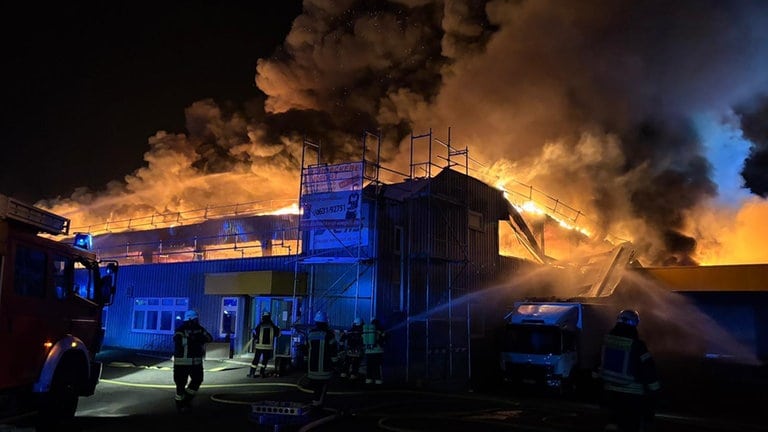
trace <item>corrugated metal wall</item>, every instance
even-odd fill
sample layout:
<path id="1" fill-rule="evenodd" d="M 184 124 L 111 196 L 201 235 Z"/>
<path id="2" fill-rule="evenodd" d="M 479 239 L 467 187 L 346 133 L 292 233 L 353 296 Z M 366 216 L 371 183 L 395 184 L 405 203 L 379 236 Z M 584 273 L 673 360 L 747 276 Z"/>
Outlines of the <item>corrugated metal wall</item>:
<path id="1" fill-rule="evenodd" d="M 469 374 L 469 319 L 473 293 L 490 286 L 502 270 L 498 253 L 498 220 L 506 217 L 506 205 L 501 191 L 456 171 L 445 170 L 412 195 L 397 202 L 384 202 L 379 223 L 379 311 L 388 317 L 384 325 L 390 328 L 393 345 L 407 347 L 410 380 L 461 379 Z M 388 354 L 390 361 L 400 365 L 406 364 L 405 349 Z M 401 253 L 395 252 L 397 227 L 403 227 Z M 470 210 L 477 217 L 470 228 L 469 221 Z M 400 288 L 401 275 L 406 285 Z M 481 325 L 479 332 L 484 334 L 485 328 Z M 403 367 L 391 372 L 403 372 Z"/>
<path id="2" fill-rule="evenodd" d="M 322 310 L 327 313 L 330 327 L 345 329 L 349 327 L 356 316 L 368 322 L 371 316 L 371 312 L 373 273 L 373 267 L 369 264 L 332 264 L 314 265 L 312 273 L 314 291 L 313 296 L 314 301 L 312 313 Z"/>
<path id="3" fill-rule="evenodd" d="M 201 324 L 217 337 L 223 295 L 204 295 L 204 282 L 206 273 L 238 272 L 267 270 L 294 271 L 295 256 L 270 257 L 233 260 L 200 261 L 166 264 L 131 265 L 119 267 L 118 288 L 113 304 L 108 307 L 106 330 L 104 345 L 140 350 L 164 352 L 171 352 L 173 348 L 172 335 L 143 333 L 131 331 L 134 302 L 136 298 L 147 297 L 189 297 L 189 306 L 199 311 Z M 247 335 L 243 332 L 240 343 Z"/>

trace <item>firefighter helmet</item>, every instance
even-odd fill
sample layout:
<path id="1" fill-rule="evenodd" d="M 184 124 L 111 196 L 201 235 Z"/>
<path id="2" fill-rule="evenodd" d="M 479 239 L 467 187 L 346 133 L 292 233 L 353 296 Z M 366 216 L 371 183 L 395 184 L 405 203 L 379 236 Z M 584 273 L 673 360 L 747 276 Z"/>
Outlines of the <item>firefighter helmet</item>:
<path id="1" fill-rule="evenodd" d="M 353 320 L 353 325 L 358 326 L 362 325 L 362 321 L 361 318 L 357 317 Z"/>
<path id="2" fill-rule="evenodd" d="M 262 314 L 262 318 L 271 318 L 271 312 L 269 311 L 264 311 Z"/>
<path id="3" fill-rule="evenodd" d="M 327 323 L 328 321 L 326 314 L 322 311 L 318 311 L 315 315 L 314 320 L 315 323 Z"/>
<path id="4" fill-rule="evenodd" d="M 191 309 L 186 311 L 184 317 L 184 321 L 188 321 L 200 318 L 196 310 Z"/>
<path id="5" fill-rule="evenodd" d="M 639 323 L 640 318 L 638 312 L 634 310 L 626 309 L 627 310 L 622 310 L 619 314 L 617 318 L 617 323 L 621 323 L 629 325 L 635 328 Z"/>

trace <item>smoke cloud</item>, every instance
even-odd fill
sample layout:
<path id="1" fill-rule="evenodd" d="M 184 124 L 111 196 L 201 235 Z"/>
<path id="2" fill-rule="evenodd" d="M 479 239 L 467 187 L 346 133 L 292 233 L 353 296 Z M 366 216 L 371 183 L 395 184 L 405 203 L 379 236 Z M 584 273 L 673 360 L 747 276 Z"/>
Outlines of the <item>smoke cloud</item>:
<path id="1" fill-rule="evenodd" d="M 325 161 L 360 160 L 362 131 L 381 130 L 384 163 L 407 172 L 411 132 L 419 134 L 431 129 L 443 140 L 450 126 L 453 146 L 469 149 L 472 159 L 483 162 L 472 173 L 494 183 L 523 182 L 544 190 L 588 216 L 597 232 L 633 240 L 651 263 L 695 264 L 691 256 L 701 247 L 691 219 L 719 193 L 711 177 L 714 161 L 709 160 L 692 119 L 700 112 L 727 112 L 737 106 L 745 137 L 754 144 L 743 170 L 747 188 L 764 198 L 768 190 L 761 166 L 766 160 L 766 100 L 756 103 L 754 95 L 768 93 L 768 5 L 758 1 L 722 2 L 713 0 L 618 2 L 607 0 L 568 2 L 552 0 L 335 1 L 305 0 L 302 14 L 296 18 L 286 39 L 270 58 L 258 60 L 255 83 L 265 96 L 237 110 L 209 100 L 197 102 L 187 109 L 187 133 L 159 132 L 150 139 L 145 166 L 101 192 L 78 191 L 68 200 L 49 205 L 74 211 L 86 204 L 91 220 L 142 210 L 157 212 L 207 204 L 275 198 L 297 198 L 303 136 L 321 142 Z M 425 147 L 416 145 L 417 157 L 427 158 Z"/>
<path id="2" fill-rule="evenodd" d="M 746 187 L 754 194 L 764 198 L 768 197 L 768 96 L 763 95 L 751 104 L 738 107 L 737 111 L 740 118 L 741 128 L 745 137 L 752 143 L 749 155 L 745 160 L 742 172 Z"/>

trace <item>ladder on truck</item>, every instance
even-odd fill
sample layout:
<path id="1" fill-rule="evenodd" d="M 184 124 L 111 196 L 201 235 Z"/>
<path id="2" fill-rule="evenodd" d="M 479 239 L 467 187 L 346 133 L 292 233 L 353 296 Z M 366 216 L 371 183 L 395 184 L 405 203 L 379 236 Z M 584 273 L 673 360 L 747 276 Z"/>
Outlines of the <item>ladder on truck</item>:
<path id="1" fill-rule="evenodd" d="M 70 220 L 66 218 L 47 211 L 4 195 L 0 194 L 0 219 L 5 219 L 17 221 L 36 228 L 41 232 L 54 235 L 68 235 L 70 227 Z"/>

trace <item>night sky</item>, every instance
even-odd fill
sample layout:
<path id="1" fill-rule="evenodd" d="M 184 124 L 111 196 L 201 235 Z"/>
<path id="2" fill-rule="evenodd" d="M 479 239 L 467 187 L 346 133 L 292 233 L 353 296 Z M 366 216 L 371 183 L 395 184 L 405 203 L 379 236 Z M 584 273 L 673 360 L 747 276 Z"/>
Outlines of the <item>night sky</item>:
<path id="1" fill-rule="evenodd" d="M 83 186 L 97 190 L 113 180 L 119 180 L 145 164 L 141 156 L 148 150 L 147 139 L 158 131 L 184 132 L 184 109 L 195 101 L 212 98 L 219 103 L 241 104 L 260 95 L 254 80 L 257 59 L 271 56 L 288 33 L 292 21 L 301 11 L 301 1 L 272 1 L 266 9 L 261 2 L 154 2 L 149 6 L 134 2 L 57 2 L 44 4 L 25 2 L 4 3 L 1 11 L 3 98 L 0 131 L 0 193 L 31 202 L 43 199 L 69 196 L 75 188 Z"/>
<path id="2" fill-rule="evenodd" d="M 323 144 L 323 162 L 334 163 L 360 160 L 362 131 L 380 131 L 382 165 L 407 173 L 411 153 L 417 163 L 446 156 L 445 152 L 426 155 L 425 145 L 410 152 L 410 134 L 431 131 L 444 142 L 450 128 L 453 146 L 470 150 L 473 176 L 499 187 L 533 186 L 572 210 L 594 235 L 634 240 L 656 262 L 678 262 L 706 250 L 751 261 L 768 259 L 768 250 L 756 258 L 739 239 L 763 237 L 768 207 L 768 5 L 763 0 L 525 1 L 487 0 L 303 0 L 247 3 L 180 3 L 150 7 L 114 6 L 7 6 L 1 11 L 4 79 L 0 192 L 34 203 L 73 219 L 73 227 L 239 203 L 297 199 L 304 137 Z"/>

